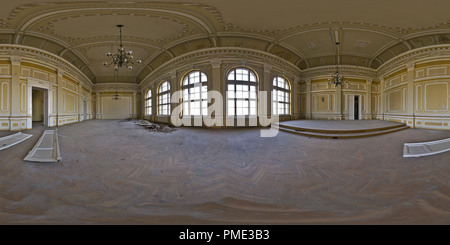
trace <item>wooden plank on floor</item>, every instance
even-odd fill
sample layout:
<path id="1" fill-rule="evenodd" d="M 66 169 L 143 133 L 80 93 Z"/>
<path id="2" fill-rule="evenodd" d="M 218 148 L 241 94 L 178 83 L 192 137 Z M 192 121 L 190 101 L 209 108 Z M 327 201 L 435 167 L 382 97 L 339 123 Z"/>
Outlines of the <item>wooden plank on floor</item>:
<path id="1" fill-rule="evenodd" d="M 25 134 L 20 132 L 18 133 L 0 138 L 0 150 L 2 150 L 11 147 L 24 141 L 33 136 L 30 134 Z"/>
<path id="2" fill-rule="evenodd" d="M 57 131 L 58 130 L 45 130 L 36 144 L 26 157 L 24 159 L 25 161 L 40 162 L 57 162 L 61 160 Z"/>

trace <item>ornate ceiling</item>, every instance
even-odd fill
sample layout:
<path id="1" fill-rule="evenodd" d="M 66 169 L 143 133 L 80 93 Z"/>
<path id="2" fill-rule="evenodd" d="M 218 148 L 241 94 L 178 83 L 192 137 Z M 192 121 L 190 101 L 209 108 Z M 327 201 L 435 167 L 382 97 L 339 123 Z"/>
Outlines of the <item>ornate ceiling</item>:
<path id="1" fill-rule="evenodd" d="M 119 82 L 139 83 L 155 69 L 171 59 L 196 50 L 218 47 L 241 47 L 264 51 L 281 57 L 304 70 L 310 68 L 336 64 L 336 41 L 340 42 L 339 52 L 341 57 L 340 64 L 361 66 L 375 69 L 388 60 L 404 52 L 426 46 L 450 43 L 450 16 L 448 12 L 450 4 L 447 0 L 404 0 L 400 1 L 384 0 L 371 1 L 351 0 L 275 0 L 204 0 L 136 1 L 130 2 L 112 0 L 106 1 L 68 1 L 46 2 L 42 0 L 5 0 L 0 9 L 0 43 L 26 45 L 42 49 L 58 55 L 75 65 L 95 83 L 113 82 L 113 67 L 105 68 L 102 63 L 109 60 L 104 54 L 108 52 L 116 53 L 119 42 L 119 31 L 116 25 L 123 24 L 123 42 L 126 50 L 133 50 L 134 57 L 144 62 L 131 71 L 121 71 Z"/>

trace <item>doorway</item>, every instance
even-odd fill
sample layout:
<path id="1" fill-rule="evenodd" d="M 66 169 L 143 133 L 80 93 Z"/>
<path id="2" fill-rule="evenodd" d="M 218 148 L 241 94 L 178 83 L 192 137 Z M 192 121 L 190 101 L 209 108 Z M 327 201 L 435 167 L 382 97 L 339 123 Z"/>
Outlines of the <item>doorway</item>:
<path id="1" fill-rule="evenodd" d="M 35 123 L 43 123 L 44 119 L 44 91 L 42 90 L 32 88 L 32 122 Z"/>
<path id="2" fill-rule="evenodd" d="M 361 96 L 359 95 L 348 95 L 348 114 L 348 119 L 351 120 L 361 120 Z"/>
<path id="3" fill-rule="evenodd" d="M 360 97 L 359 95 L 355 95 L 354 98 L 354 118 L 352 119 L 357 120 L 361 119 L 359 117 L 359 97 Z"/>
<path id="4" fill-rule="evenodd" d="M 32 123 L 35 124 L 46 126 L 48 126 L 48 90 L 34 87 L 32 88 L 31 107 L 31 112 Z"/>

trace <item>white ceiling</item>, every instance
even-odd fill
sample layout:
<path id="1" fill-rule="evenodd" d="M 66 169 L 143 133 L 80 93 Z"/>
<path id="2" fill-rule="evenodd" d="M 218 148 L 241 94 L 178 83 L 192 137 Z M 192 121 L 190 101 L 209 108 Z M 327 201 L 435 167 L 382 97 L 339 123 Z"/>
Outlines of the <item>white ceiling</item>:
<path id="1" fill-rule="evenodd" d="M 450 4 L 449 0 L 381 0 L 373 1 L 351 0 L 277 0 L 273 1 L 257 0 L 184 0 L 158 1 L 139 1 L 127 2 L 112 0 L 106 2 L 94 1 L 58 0 L 58 2 L 48 2 L 36 0 L 5 0 L 0 9 L 0 43 L 28 45 L 46 50 L 67 59 L 87 75 L 94 83 L 111 82 L 113 77 L 113 69 L 104 67 L 102 62 L 107 61 L 106 52 L 115 52 L 118 46 L 119 29 L 115 25 L 123 24 L 124 47 L 128 50 L 133 50 L 134 57 L 142 59 L 143 63 L 132 71 L 122 72 L 120 82 L 138 83 L 152 71 L 170 59 L 188 52 L 210 47 L 243 47 L 265 51 L 284 58 L 302 69 L 335 64 L 335 35 L 339 37 L 340 47 L 341 63 L 345 64 L 376 68 L 393 57 L 409 50 L 430 45 L 450 43 L 450 18 L 448 11 Z"/>

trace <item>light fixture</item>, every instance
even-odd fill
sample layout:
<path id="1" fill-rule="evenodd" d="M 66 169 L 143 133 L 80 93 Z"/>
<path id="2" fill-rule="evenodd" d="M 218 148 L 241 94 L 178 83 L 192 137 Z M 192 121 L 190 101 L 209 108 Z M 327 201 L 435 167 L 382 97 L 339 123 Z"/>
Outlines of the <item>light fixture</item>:
<path id="1" fill-rule="evenodd" d="M 123 48 L 122 39 L 122 29 L 123 25 L 116 25 L 119 29 L 120 33 L 120 46 L 118 49 L 118 53 L 114 54 L 110 52 L 106 53 L 106 56 L 111 57 L 111 62 L 104 62 L 104 66 L 108 67 L 113 64 L 114 64 L 114 68 L 117 72 L 119 68 L 125 66 L 128 70 L 132 70 L 134 68 L 130 65 L 134 65 L 132 53 L 134 51 L 125 51 L 125 48 Z M 136 60 L 136 63 L 140 64 L 142 60 Z"/>
<path id="2" fill-rule="evenodd" d="M 336 71 L 328 80 L 328 85 L 332 85 L 335 87 L 339 86 L 340 85 L 346 84 L 349 82 L 343 80 L 343 76 L 340 74 L 339 73 L 339 56 L 338 52 L 339 48 L 339 42 L 336 42 Z"/>

